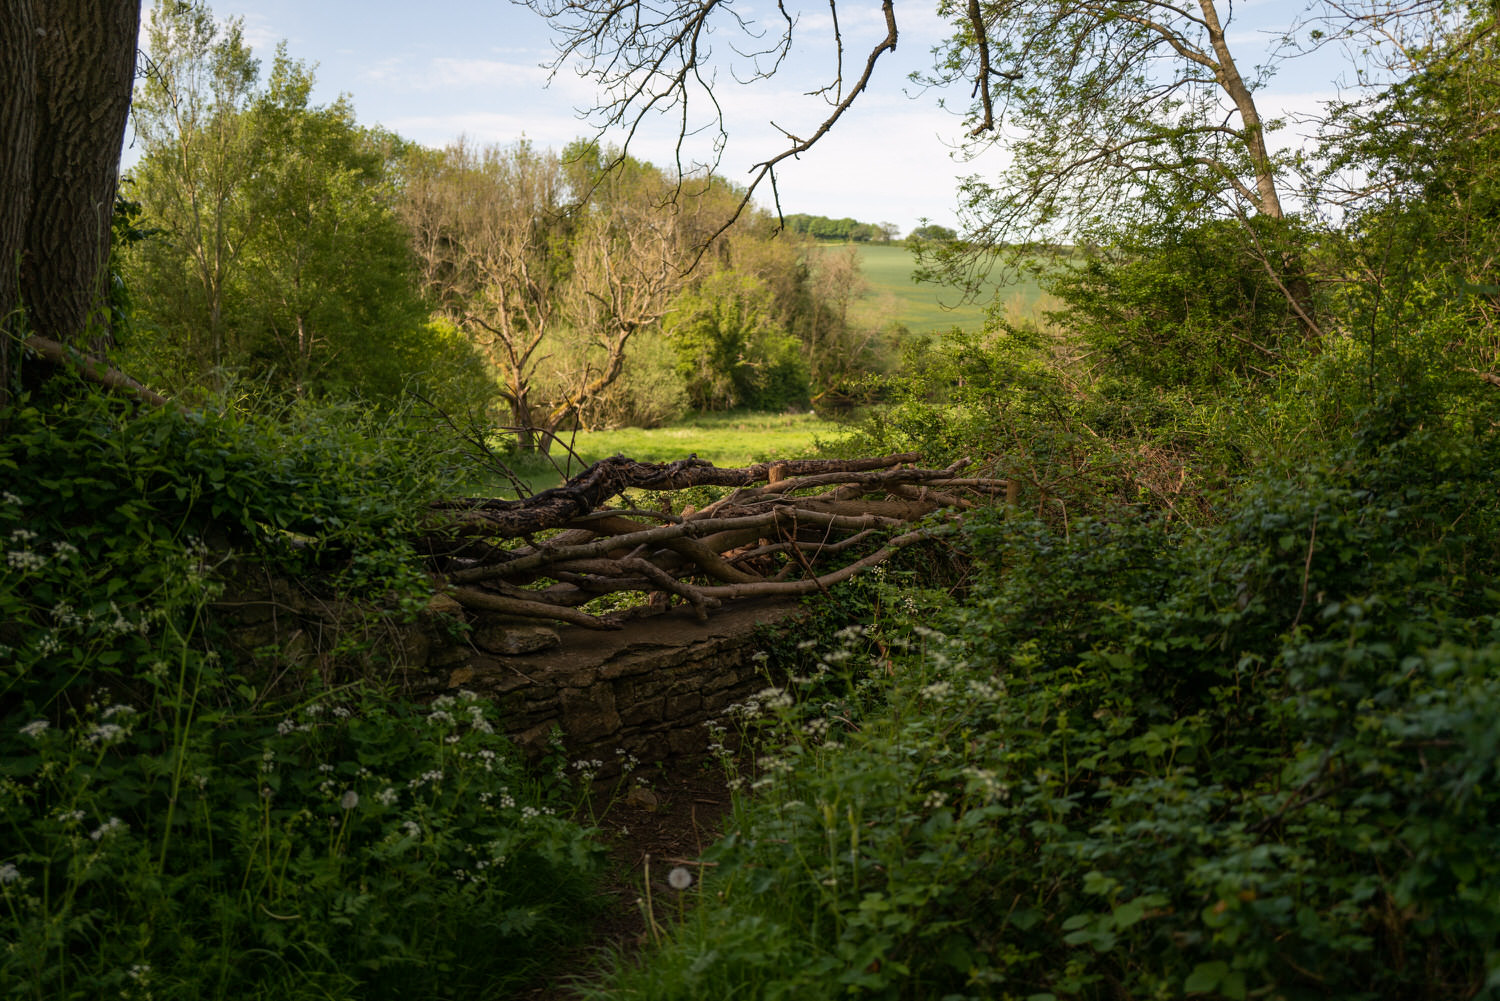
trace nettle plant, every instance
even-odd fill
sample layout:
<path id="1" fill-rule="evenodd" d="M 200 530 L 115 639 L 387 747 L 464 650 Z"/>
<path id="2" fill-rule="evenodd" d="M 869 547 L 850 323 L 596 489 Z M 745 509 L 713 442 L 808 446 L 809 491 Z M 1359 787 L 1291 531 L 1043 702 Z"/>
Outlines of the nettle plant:
<path id="1" fill-rule="evenodd" d="M 109 402 L 86 397 L 50 409 L 13 408 L 0 456 L 6 487 L 0 498 L 0 873 L 0 979 L 10 996 L 39 998 L 400 997 L 495 996 L 533 974 L 537 955 L 577 932 L 600 862 L 587 831 L 566 819 L 568 784 L 530 778 L 487 703 L 467 694 L 420 708 L 363 681 L 330 688 L 320 677 L 249 677 L 216 653 L 206 610 L 217 592 L 215 566 L 229 555 L 275 559 L 283 550 L 278 524 L 326 525 L 325 535 L 290 550 L 290 558 L 348 576 L 348 546 L 387 540 L 383 554 L 358 566 L 371 593 L 414 593 L 400 557 L 397 510 L 416 482 L 379 474 L 401 442 L 350 433 L 349 414 L 314 414 L 346 448 L 288 440 L 299 429 L 220 415 L 166 411 L 129 417 Z"/>

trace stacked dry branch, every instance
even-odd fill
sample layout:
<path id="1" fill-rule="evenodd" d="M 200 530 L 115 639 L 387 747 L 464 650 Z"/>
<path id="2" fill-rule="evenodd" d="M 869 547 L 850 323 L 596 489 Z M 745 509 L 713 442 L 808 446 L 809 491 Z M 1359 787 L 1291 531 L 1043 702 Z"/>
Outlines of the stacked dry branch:
<path id="1" fill-rule="evenodd" d="M 916 453 L 869 459 L 787 461 L 734 469 L 719 468 L 697 458 L 653 465 L 618 457 L 598 462 L 564 485 L 520 501 L 492 500 L 447 501 L 434 505 L 434 529 L 425 543 L 442 587 L 462 605 L 491 613 L 556 620 L 598 629 L 615 628 L 626 618 L 663 610 L 674 597 L 692 606 L 700 619 L 729 599 L 753 596 L 812 594 L 883 562 L 900 549 L 930 537 L 934 527 L 916 524 L 939 509 L 964 510 L 1004 495 L 1004 480 L 958 476 L 963 462 L 942 470 L 916 467 Z M 736 488 L 700 510 L 686 509 L 680 514 L 605 506 L 629 489 L 672 491 L 705 485 Z M 652 600 L 623 613 L 596 615 L 581 607 L 599 597 L 620 592 L 645 592 Z M 840 556 L 866 553 L 845 563 Z"/>

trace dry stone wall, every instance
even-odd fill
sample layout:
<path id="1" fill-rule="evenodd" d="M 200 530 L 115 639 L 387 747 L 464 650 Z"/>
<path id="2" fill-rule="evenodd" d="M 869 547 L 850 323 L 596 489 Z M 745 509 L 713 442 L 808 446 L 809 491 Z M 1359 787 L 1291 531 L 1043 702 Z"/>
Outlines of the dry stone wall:
<path id="1" fill-rule="evenodd" d="M 508 728 L 525 749 L 541 751 L 554 727 L 559 728 L 570 758 L 601 760 L 606 775 L 622 753 L 650 763 L 670 756 L 702 753 L 708 745 L 707 722 L 722 715 L 727 706 L 771 684 L 755 654 L 762 648 L 763 629 L 785 628 L 800 606 L 794 601 L 760 601 L 722 610 L 700 623 L 684 609 L 632 624 L 615 633 L 559 628 L 555 645 L 522 653 L 474 652 L 449 670 L 443 684 L 449 690 L 464 688 L 495 699 Z M 476 647 L 483 635 L 476 629 Z"/>
<path id="2" fill-rule="evenodd" d="M 407 689 L 420 698 L 466 689 L 495 700 L 510 735 L 529 753 L 544 753 L 554 729 L 560 732 L 569 759 L 602 761 L 601 775 L 608 775 L 628 753 L 644 764 L 707 750 L 707 724 L 732 704 L 773 683 L 756 657 L 769 631 L 789 629 L 801 606 L 795 599 L 748 599 L 719 610 L 700 623 L 687 609 L 677 609 L 606 632 L 474 614 L 439 594 L 415 623 L 398 627 L 364 609 L 310 598 L 285 581 L 247 581 L 229 588 L 215 608 L 229 646 L 248 664 L 274 665 L 277 670 L 343 672 L 352 651 L 366 669 L 398 670 Z"/>

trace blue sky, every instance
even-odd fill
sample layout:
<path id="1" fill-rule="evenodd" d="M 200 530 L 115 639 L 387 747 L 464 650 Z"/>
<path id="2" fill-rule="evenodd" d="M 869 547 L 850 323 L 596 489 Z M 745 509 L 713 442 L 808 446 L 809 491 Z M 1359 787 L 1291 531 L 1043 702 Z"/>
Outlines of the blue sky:
<path id="1" fill-rule="evenodd" d="M 327 102 L 341 93 L 350 95 L 361 123 L 382 125 L 428 146 L 441 146 L 463 134 L 478 142 L 510 142 L 523 136 L 553 148 L 593 131 L 576 113 L 596 101 L 594 84 L 564 70 L 549 82 L 543 65 L 553 55 L 548 25 L 529 9 L 503 0 L 443 0 L 420 6 L 405 0 L 225 0 L 212 8 L 220 18 L 242 17 L 247 40 L 267 64 L 278 41 L 286 40 L 290 56 L 316 65 L 316 101 Z M 784 163 L 777 176 L 783 210 L 897 224 L 904 233 L 922 218 L 953 225 L 957 177 L 999 170 L 1004 155 L 993 150 L 973 162 L 956 162 L 950 147 L 961 132 L 959 119 L 937 106 L 937 94 L 914 94 L 907 74 L 930 67 L 930 50 L 941 39 L 944 27 L 931 6 L 896 4 L 901 36 L 897 51 L 881 61 L 871 87 L 834 131 L 799 161 Z M 805 93 L 824 82 L 832 51 L 826 7 L 810 3 L 799 25 L 800 44 L 782 74 L 754 85 L 739 85 L 722 69 L 714 95 L 724 106 L 731 134 L 719 168 L 730 179 L 746 180 L 750 166 L 782 148 L 770 120 L 801 136 L 826 114 L 826 105 Z M 1321 58 L 1290 63 L 1260 97 L 1263 114 L 1310 110 L 1331 93 L 1336 68 Z M 1237 4 L 1234 37 L 1244 62 L 1255 64 L 1271 36 L 1262 26 L 1284 26 L 1303 8 L 1286 0 L 1254 0 Z M 848 51 L 858 59 L 885 33 L 875 0 L 840 6 L 840 23 Z M 644 159 L 667 164 L 672 156 L 668 129 L 644 135 L 632 151 Z M 774 9 L 762 1 L 735 7 L 745 14 Z M 702 159 L 713 155 L 705 136 L 690 153 Z M 960 106 L 967 94 L 949 92 L 949 99 Z M 719 52 L 726 55 L 728 39 L 719 40 Z"/>

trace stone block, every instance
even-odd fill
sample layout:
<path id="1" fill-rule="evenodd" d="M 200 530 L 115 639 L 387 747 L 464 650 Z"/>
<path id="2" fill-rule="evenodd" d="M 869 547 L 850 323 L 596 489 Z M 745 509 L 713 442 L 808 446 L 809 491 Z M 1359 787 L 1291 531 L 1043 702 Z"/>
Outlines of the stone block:
<path id="1" fill-rule="evenodd" d="M 666 719 L 675 720 L 701 709 L 703 702 L 702 696 L 696 692 L 690 692 L 669 697 L 666 701 Z"/>
<path id="2" fill-rule="evenodd" d="M 553 648 L 559 645 L 561 640 L 556 630 L 546 626 L 506 619 L 485 617 L 478 622 L 473 632 L 472 641 L 478 647 L 492 653 L 509 656 L 523 655 Z"/>
<path id="3" fill-rule="evenodd" d="M 562 715 L 560 722 L 565 732 L 571 740 L 579 742 L 600 740 L 618 733 L 621 727 L 621 719 L 615 708 L 612 690 L 606 685 L 596 685 L 586 689 L 563 688 L 559 692 L 559 705 Z"/>
<path id="4" fill-rule="evenodd" d="M 617 705 L 624 707 L 619 710 L 619 715 L 623 725 L 633 727 L 660 722 L 665 718 L 666 699 L 660 698 L 645 700 L 633 700 L 617 699 Z"/>

